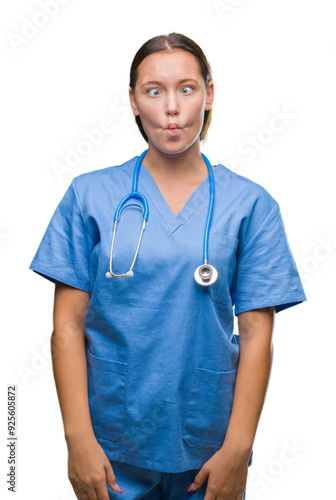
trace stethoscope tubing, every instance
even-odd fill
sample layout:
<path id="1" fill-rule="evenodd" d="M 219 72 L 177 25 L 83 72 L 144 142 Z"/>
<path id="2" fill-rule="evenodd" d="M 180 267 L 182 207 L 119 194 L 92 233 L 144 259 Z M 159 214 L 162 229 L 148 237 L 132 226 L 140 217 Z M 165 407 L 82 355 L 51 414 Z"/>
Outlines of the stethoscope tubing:
<path id="1" fill-rule="evenodd" d="M 140 156 L 137 161 L 134 171 L 132 192 L 125 196 L 119 203 L 115 212 L 114 221 L 119 220 L 120 216 L 120 212 L 123 207 L 128 200 L 132 198 L 137 198 L 142 200 L 144 206 L 143 219 L 147 221 L 148 219 L 148 215 L 149 211 L 148 204 L 146 197 L 142 194 L 137 191 L 138 185 L 138 179 L 140 166 L 144 157 L 147 154 L 148 150 L 147 148 Z"/>
<path id="2" fill-rule="evenodd" d="M 114 227 L 111 246 L 110 257 L 110 271 L 106 273 L 106 278 L 117 277 L 122 277 L 127 276 L 132 277 L 134 274 L 132 270 L 134 264 L 138 253 L 143 232 L 145 228 L 149 212 L 148 202 L 146 198 L 143 194 L 138 192 L 138 180 L 140 167 L 143 159 L 149 150 L 147 148 L 138 158 L 134 170 L 133 179 L 132 192 L 122 198 L 116 209 L 114 217 Z M 141 200 L 143 204 L 143 221 L 136 251 L 130 270 L 126 273 L 117 275 L 112 272 L 112 255 L 117 225 L 120 218 L 120 213 L 126 202 L 132 198 L 137 198 Z M 212 166 L 209 160 L 203 153 L 200 153 L 208 168 L 210 188 L 209 205 L 207 219 L 204 233 L 203 248 L 203 256 L 204 264 L 195 270 L 195 280 L 201 284 L 206 284 L 207 278 L 201 278 L 201 268 L 208 268 L 213 269 L 211 273 L 212 277 L 208 282 L 209 285 L 217 279 L 217 272 L 215 268 L 207 264 L 208 256 L 208 249 L 209 235 L 214 203 L 214 192 L 215 188 L 214 177 Z"/>
<path id="3" fill-rule="evenodd" d="M 209 173 L 210 189 L 210 196 L 208 213 L 205 230 L 204 234 L 203 251 L 203 260 L 206 265 L 208 258 L 208 242 L 209 238 L 210 228 L 212 217 L 214 201 L 214 191 L 215 187 L 214 182 L 214 176 L 212 166 L 207 157 L 202 153 L 201 154 L 204 160 L 207 165 Z"/>

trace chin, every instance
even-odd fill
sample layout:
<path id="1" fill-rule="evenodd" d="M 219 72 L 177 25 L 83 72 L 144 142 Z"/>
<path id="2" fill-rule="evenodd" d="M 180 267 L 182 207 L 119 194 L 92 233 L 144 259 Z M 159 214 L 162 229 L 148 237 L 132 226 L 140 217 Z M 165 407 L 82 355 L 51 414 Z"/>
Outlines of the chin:
<path id="1" fill-rule="evenodd" d="M 189 147 L 189 145 L 181 145 L 173 144 L 166 147 L 158 148 L 156 148 L 160 151 L 165 154 L 177 154 L 175 155 L 182 153 L 188 149 Z"/>
<path id="2" fill-rule="evenodd" d="M 185 140 L 183 141 L 179 138 L 175 139 L 169 141 L 164 144 L 160 143 L 154 143 L 150 141 L 149 140 L 150 145 L 159 151 L 164 154 L 178 154 L 182 153 L 190 148 L 195 142 L 198 138 L 198 137 L 199 136 L 195 137 L 193 141 L 191 142 L 186 143 Z"/>

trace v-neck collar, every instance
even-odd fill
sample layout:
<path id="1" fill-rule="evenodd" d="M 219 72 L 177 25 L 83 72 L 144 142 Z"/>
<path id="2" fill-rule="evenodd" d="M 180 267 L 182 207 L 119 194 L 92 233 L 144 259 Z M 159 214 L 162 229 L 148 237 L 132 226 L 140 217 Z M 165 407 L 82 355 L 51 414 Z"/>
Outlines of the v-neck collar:
<path id="1" fill-rule="evenodd" d="M 154 179 L 143 163 L 141 163 L 138 181 L 138 191 L 143 193 L 146 197 L 150 198 L 157 211 L 169 228 L 172 233 L 187 221 L 206 197 L 209 197 L 210 191 L 209 175 L 204 179 L 195 190 L 177 215 L 174 214 L 166 201 Z M 228 171 L 220 162 L 213 171 L 214 175 L 215 187 Z M 138 157 L 134 157 L 132 161 L 128 163 L 129 168 L 133 176 L 136 163 Z M 216 197 L 216 188 L 215 190 L 215 199 Z"/>

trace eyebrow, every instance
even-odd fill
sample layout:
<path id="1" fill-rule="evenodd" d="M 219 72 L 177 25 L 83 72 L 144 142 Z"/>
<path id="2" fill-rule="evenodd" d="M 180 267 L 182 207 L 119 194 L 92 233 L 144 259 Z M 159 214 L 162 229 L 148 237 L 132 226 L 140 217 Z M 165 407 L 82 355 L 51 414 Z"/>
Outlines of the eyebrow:
<path id="1" fill-rule="evenodd" d="M 141 87 L 146 86 L 150 84 L 162 84 L 162 82 L 158 81 L 148 81 L 141 85 Z M 178 84 L 183 83 L 181 82 L 193 81 L 197 83 L 199 83 L 198 81 L 192 78 L 186 78 L 178 81 Z"/>

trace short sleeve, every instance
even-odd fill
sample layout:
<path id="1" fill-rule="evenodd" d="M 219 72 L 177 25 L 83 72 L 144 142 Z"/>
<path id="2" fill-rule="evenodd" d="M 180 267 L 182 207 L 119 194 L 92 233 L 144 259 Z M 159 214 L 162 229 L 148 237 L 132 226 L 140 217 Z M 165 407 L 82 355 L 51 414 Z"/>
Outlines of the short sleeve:
<path id="1" fill-rule="evenodd" d="M 74 178 L 71 183 L 53 214 L 34 257 L 29 268 L 38 274 L 54 283 L 56 280 L 90 293 L 90 258 L 94 244 L 94 240 L 88 232 L 85 226 L 76 188 Z"/>
<path id="2" fill-rule="evenodd" d="M 247 243 L 242 245 L 241 253 L 237 255 L 237 262 L 231 292 L 233 304 L 235 305 L 235 315 L 245 311 L 265 307 L 276 306 L 276 313 L 307 300 L 293 255 L 291 251 L 280 210 L 279 204 L 276 202 L 272 209 L 253 237 Z"/>

